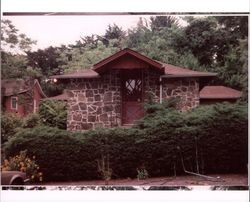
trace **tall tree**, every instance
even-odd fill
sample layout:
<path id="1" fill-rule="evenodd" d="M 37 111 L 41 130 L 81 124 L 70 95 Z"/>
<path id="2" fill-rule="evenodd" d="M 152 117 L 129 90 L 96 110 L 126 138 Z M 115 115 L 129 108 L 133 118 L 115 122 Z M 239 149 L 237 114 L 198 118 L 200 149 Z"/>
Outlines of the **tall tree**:
<path id="1" fill-rule="evenodd" d="M 122 28 L 115 24 L 111 25 L 109 24 L 104 35 L 105 36 L 99 36 L 99 40 L 101 40 L 107 47 L 110 43 L 110 41 L 113 41 L 113 46 L 115 46 L 121 48 L 122 42 L 126 35 L 126 33 Z"/>
<path id="2" fill-rule="evenodd" d="M 24 53 L 24 51 L 28 51 L 31 50 L 32 46 L 32 45 L 36 44 L 36 41 L 28 37 L 23 33 L 19 33 L 19 30 L 14 26 L 10 20 L 1 20 L 1 48 L 6 52 L 11 52 Z"/>
<path id="3" fill-rule="evenodd" d="M 179 23 L 177 18 L 173 16 L 158 16 L 154 17 L 150 17 L 150 25 L 152 30 L 155 31 L 153 30 L 158 30 L 162 28 L 170 28 L 174 26 L 179 26 Z"/>
<path id="4" fill-rule="evenodd" d="M 43 50 L 39 49 L 36 51 L 30 52 L 32 51 L 26 52 L 28 61 L 28 65 L 29 65 L 37 69 L 42 72 L 42 74 L 46 77 L 56 74 L 60 74 L 63 73 L 63 69 L 60 68 L 59 65 L 58 59 L 60 55 L 60 50 L 59 48 L 50 46 L 50 47 L 47 48 Z"/>
<path id="5" fill-rule="evenodd" d="M 27 64 L 27 59 L 25 53 L 25 51 L 31 50 L 32 46 L 37 42 L 28 37 L 24 34 L 23 33 L 19 33 L 19 30 L 14 26 L 10 20 L 2 20 L 1 23 L 1 79 L 16 78 L 33 77 L 37 77 L 41 74 L 37 71 L 33 71 L 35 70 Z"/>

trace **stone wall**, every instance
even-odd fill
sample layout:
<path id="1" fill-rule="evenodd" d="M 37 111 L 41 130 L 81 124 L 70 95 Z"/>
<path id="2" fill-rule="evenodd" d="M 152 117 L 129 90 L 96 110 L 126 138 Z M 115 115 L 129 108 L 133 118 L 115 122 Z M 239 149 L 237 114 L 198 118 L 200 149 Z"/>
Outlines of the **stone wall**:
<path id="1" fill-rule="evenodd" d="M 144 102 L 152 101 L 155 102 L 159 102 L 160 100 L 160 86 L 159 88 L 160 83 L 159 80 L 160 74 L 151 70 L 146 70 L 144 73 Z"/>
<path id="2" fill-rule="evenodd" d="M 162 101 L 166 100 L 170 98 L 177 98 L 178 102 L 177 106 L 178 110 L 185 111 L 193 108 L 199 106 L 199 80 L 196 78 L 162 78 Z M 144 76 L 145 80 L 144 84 L 145 94 L 145 101 L 146 103 L 149 99 L 155 102 L 159 102 L 160 100 L 160 83 L 159 79 L 160 75 L 158 73 L 150 71 L 145 71 Z"/>
<path id="3" fill-rule="evenodd" d="M 83 79 L 71 80 L 70 84 L 67 85 L 67 91 L 70 98 L 68 102 L 68 111 L 67 126 L 68 130 L 74 131 L 79 130 L 84 130 L 95 129 L 101 127 L 113 127 L 121 125 L 121 103 L 120 84 L 120 80 L 115 71 L 114 72 L 104 75 L 100 78 L 90 79 Z"/>
<path id="4" fill-rule="evenodd" d="M 94 129 L 102 127 L 113 127 L 121 125 L 121 86 L 120 88 L 121 82 L 117 71 L 112 71 L 112 73 L 107 73 L 99 78 L 91 79 L 72 79 L 67 85 L 67 91 L 69 96 L 68 105 L 68 110 L 67 129 L 73 131 Z M 198 106 L 199 104 L 199 80 L 194 78 L 162 78 L 162 86 L 163 90 L 162 95 L 163 100 L 173 97 L 180 99 L 177 106 L 180 111 L 185 111 Z M 148 102 L 150 100 L 156 102 L 160 102 L 160 90 L 159 73 L 148 70 L 143 73 L 144 95 L 144 102 Z"/>
<path id="5" fill-rule="evenodd" d="M 177 108 L 182 111 L 185 111 L 196 107 L 199 106 L 199 80 L 196 78 L 164 78 L 162 81 L 163 91 L 162 95 L 163 99 L 164 100 L 172 97 L 177 98 L 178 101 Z"/>

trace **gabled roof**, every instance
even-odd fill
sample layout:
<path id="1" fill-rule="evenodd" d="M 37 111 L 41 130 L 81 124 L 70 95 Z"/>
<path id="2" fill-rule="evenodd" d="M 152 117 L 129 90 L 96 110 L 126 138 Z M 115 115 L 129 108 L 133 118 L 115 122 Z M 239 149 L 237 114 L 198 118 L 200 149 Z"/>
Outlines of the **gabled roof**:
<path id="1" fill-rule="evenodd" d="M 137 52 L 130 49 L 126 48 L 112 55 L 97 63 L 93 66 L 93 70 L 97 72 L 101 72 L 104 67 L 105 69 L 105 65 L 106 65 L 115 60 L 125 55 L 131 55 L 140 60 L 150 65 L 154 68 L 158 70 L 162 71 L 163 69 L 162 65 L 158 62 L 143 55 Z"/>
<path id="2" fill-rule="evenodd" d="M 90 69 L 81 70 L 76 72 L 66 74 L 62 75 L 56 75 L 49 77 L 52 78 L 61 79 L 82 78 L 97 78 L 101 75 L 98 74 L 102 72 L 107 68 L 107 64 L 108 64 L 123 56 L 128 55 L 130 55 L 148 64 L 154 68 L 154 69 L 159 70 L 162 72 L 162 77 L 165 78 L 187 77 L 212 77 L 217 75 L 216 73 L 202 72 L 196 71 L 181 67 L 176 66 L 151 59 L 137 52 L 130 49 L 126 48 L 97 63 Z"/>
<path id="3" fill-rule="evenodd" d="M 42 97 L 46 98 L 47 97 L 43 91 L 39 82 L 37 79 L 35 79 L 34 84 L 34 86 L 37 85 L 39 93 L 43 96 Z"/>
<path id="4" fill-rule="evenodd" d="M 200 92 L 200 99 L 237 99 L 241 97 L 242 95 L 243 94 L 239 91 L 228 87 L 222 86 L 205 86 Z"/>
<path id="5" fill-rule="evenodd" d="M 47 97 L 44 93 L 38 81 L 35 78 L 34 83 L 31 87 L 24 79 L 4 79 L 6 80 L 1 80 L 1 84 L 2 94 L 4 96 L 9 96 L 21 94 L 26 92 L 30 90 L 36 85 L 37 85 L 39 93 L 44 97 Z"/>

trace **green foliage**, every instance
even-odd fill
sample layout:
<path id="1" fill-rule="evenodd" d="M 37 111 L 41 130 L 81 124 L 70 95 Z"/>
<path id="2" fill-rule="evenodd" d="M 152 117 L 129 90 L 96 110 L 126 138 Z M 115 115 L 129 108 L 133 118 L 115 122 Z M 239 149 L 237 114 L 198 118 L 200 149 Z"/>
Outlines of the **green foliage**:
<path id="1" fill-rule="evenodd" d="M 1 77 L 2 79 L 13 78 L 23 78 L 27 75 L 26 64 L 27 66 L 27 61 L 24 55 L 15 55 L 10 53 L 2 52 L 1 55 Z"/>
<path id="2" fill-rule="evenodd" d="M 169 28 L 173 26 L 177 26 L 179 25 L 178 20 L 176 17 L 170 16 L 157 16 L 155 17 L 150 17 L 150 24 L 151 28 L 153 31 L 156 30 L 160 30 L 162 28 Z"/>
<path id="3" fill-rule="evenodd" d="M 26 117 L 25 117 L 23 125 L 23 128 L 33 128 L 39 125 L 40 123 L 40 118 L 38 114 L 34 113 L 30 114 Z"/>
<path id="4" fill-rule="evenodd" d="M 7 148 L 6 153 L 7 156 L 14 156 L 24 149 L 23 148 L 27 149 L 27 156 L 35 156 L 40 169 L 44 176 L 44 180 L 63 180 L 68 180 L 72 177 L 75 179 L 83 173 L 84 174 L 84 155 L 88 155 L 86 153 L 82 153 L 81 148 L 81 143 L 77 140 L 70 134 L 66 131 L 53 128 L 44 127 L 44 126 L 31 129 L 24 129 L 18 132 L 15 137 L 10 140 L 7 144 Z"/>
<path id="5" fill-rule="evenodd" d="M 106 185 L 108 185 L 108 181 L 111 179 L 112 175 L 112 170 L 109 165 L 110 164 L 109 159 L 109 155 L 106 156 L 102 155 L 101 159 L 97 159 L 97 163 L 98 171 L 101 175 L 103 179 L 104 181 L 105 179 Z"/>
<path id="6" fill-rule="evenodd" d="M 141 167 L 137 168 L 137 178 L 138 180 L 147 179 L 149 176 L 148 172 L 143 164 Z"/>
<path id="7" fill-rule="evenodd" d="M 99 35 L 99 37 L 103 43 L 104 44 L 107 46 L 111 43 L 110 42 L 115 40 L 117 41 L 114 45 L 114 47 L 120 47 L 121 49 L 121 42 L 125 37 L 125 33 L 126 35 L 125 31 L 123 31 L 121 27 L 120 27 L 115 24 L 111 25 L 108 25 L 108 29 L 107 27 L 106 32 L 104 36 L 105 37 L 100 37 Z"/>
<path id="8" fill-rule="evenodd" d="M 50 46 L 50 47 L 47 48 L 43 50 L 39 49 L 36 51 L 31 52 L 31 51 L 26 52 L 27 55 L 28 65 L 31 66 L 37 70 L 41 72 L 44 77 L 48 77 L 49 76 L 63 73 L 63 70 L 58 66 L 62 64 L 60 64 L 57 59 L 60 55 L 60 49 L 55 47 Z"/>
<path id="9" fill-rule="evenodd" d="M 110 171 L 112 168 L 112 177 L 117 178 L 132 177 L 136 177 L 138 174 L 136 169 L 143 165 L 151 176 L 178 175 L 184 174 L 181 162 L 181 153 L 182 155 L 186 169 L 190 171 L 196 172 L 196 161 L 198 160 L 200 173 L 244 173 L 247 171 L 248 153 L 247 141 L 248 135 L 248 127 L 247 106 L 240 104 L 229 104 L 225 103 L 210 106 L 200 107 L 190 112 L 183 113 L 176 111 L 167 109 L 158 111 L 149 115 L 134 128 L 126 129 L 122 128 L 93 130 L 86 132 L 72 133 L 67 131 L 46 127 L 39 127 L 20 131 L 17 135 L 6 143 L 5 150 L 7 156 L 13 156 L 23 149 L 28 148 L 28 155 L 35 155 L 43 173 L 47 180 L 66 180 L 99 179 L 105 175 L 100 175 L 100 167 L 106 168 L 103 171 Z M 102 163 L 101 156 L 104 160 L 104 166 L 101 166 Z M 196 144 L 197 146 L 198 156 L 196 156 Z M 99 159 L 99 170 L 97 163 Z"/>
<path id="10" fill-rule="evenodd" d="M 36 163 L 35 160 L 35 156 L 33 156 L 33 159 L 29 158 L 27 155 L 27 150 L 23 151 L 20 151 L 20 153 L 14 157 L 9 157 L 9 160 L 5 159 L 3 164 L 1 167 L 1 171 L 19 171 L 24 172 L 26 173 L 26 177 L 32 182 L 38 182 L 43 180 L 42 174 L 43 173 L 39 172 L 39 167 Z"/>
<path id="11" fill-rule="evenodd" d="M 41 86 L 44 90 L 43 92 L 49 97 L 58 96 L 56 95 L 62 94 L 64 89 L 66 88 L 65 84 L 61 83 L 54 84 L 56 83 L 46 80 L 40 82 Z"/>
<path id="12" fill-rule="evenodd" d="M 154 114 L 156 112 L 168 109 L 176 109 L 176 107 L 179 101 L 180 100 L 174 97 L 171 97 L 171 98 L 164 100 L 162 104 L 154 102 L 149 102 L 145 104 L 145 107 L 144 105 L 147 114 Z"/>
<path id="13" fill-rule="evenodd" d="M 39 115 L 41 119 L 41 122 L 45 125 L 53 127 L 57 127 L 61 129 L 66 129 L 67 115 L 67 110 L 66 103 L 62 101 L 58 101 L 48 100 L 42 102 L 39 107 Z"/>
<path id="14" fill-rule="evenodd" d="M 6 20 L 1 20 L 1 44 L 2 48 L 6 51 L 14 50 L 15 51 L 25 51 L 30 50 L 32 45 L 37 43 L 33 40 L 28 37 L 24 34 L 22 33 L 18 33 L 19 31 L 12 23 L 10 20 L 4 19 Z"/>
<path id="15" fill-rule="evenodd" d="M 14 136 L 18 128 L 22 127 L 23 122 L 21 118 L 21 117 L 18 116 L 12 113 L 5 113 L 1 115 L 1 143 L 3 143 L 7 141 L 10 137 Z"/>
<path id="16" fill-rule="evenodd" d="M 94 64 L 118 51 L 119 50 L 115 47 L 109 46 L 106 47 L 102 42 L 98 42 L 97 47 L 93 49 L 87 46 L 78 48 L 79 47 L 75 47 L 69 50 L 63 51 L 58 59 L 58 62 L 63 65 L 58 66 L 63 69 L 67 72 L 70 72 L 84 69 L 89 68 Z M 112 41 L 109 42 L 112 44 Z M 70 61 L 69 58 L 69 54 L 70 56 Z"/>

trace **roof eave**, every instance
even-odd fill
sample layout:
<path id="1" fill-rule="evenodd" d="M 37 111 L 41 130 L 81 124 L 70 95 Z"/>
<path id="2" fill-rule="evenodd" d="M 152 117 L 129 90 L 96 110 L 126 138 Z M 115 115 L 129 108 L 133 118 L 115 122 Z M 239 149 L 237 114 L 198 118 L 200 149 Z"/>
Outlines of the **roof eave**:
<path id="1" fill-rule="evenodd" d="M 160 76 L 163 78 L 180 78 L 187 77 L 185 78 L 192 77 L 214 77 L 218 75 L 215 73 L 210 73 L 208 74 L 198 74 L 200 75 L 192 74 L 181 74 L 177 75 L 179 74 L 175 75 L 173 74 L 169 75 L 171 74 L 165 75 L 167 74 Z"/>
<path id="2" fill-rule="evenodd" d="M 238 97 L 200 97 L 200 99 L 238 99 L 242 97 L 240 96 L 236 96 Z"/>
<path id="3" fill-rule="evenodd" d="M 84 78 L 88 79 L 89 78 L 100 78 L 100 75 L 92 76 L 79 76 L 75 75 L 77 76 L 63 75 L 53 75 L 55 76 L 51 76 L 48 78 L 55 79 L 73 79 Z"/>
<path id="4" fill-rule="evenodd" d="M 20 94 L 28 92 L 30 89 L 25 89 L 27 90 L 24 90 L 17 92 L 5 94 L 3 96 L 7 97 Z"/>

